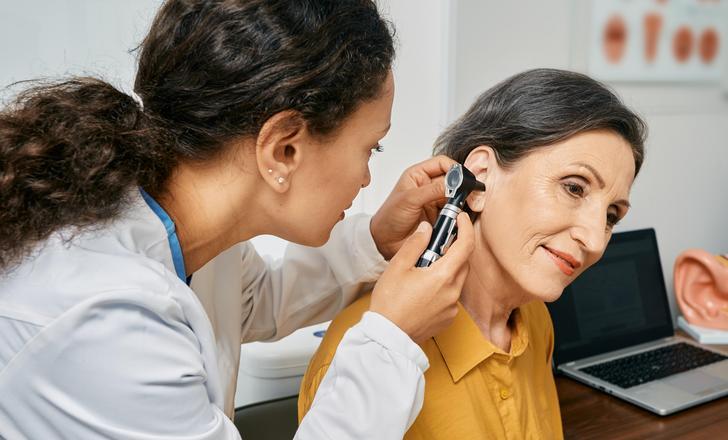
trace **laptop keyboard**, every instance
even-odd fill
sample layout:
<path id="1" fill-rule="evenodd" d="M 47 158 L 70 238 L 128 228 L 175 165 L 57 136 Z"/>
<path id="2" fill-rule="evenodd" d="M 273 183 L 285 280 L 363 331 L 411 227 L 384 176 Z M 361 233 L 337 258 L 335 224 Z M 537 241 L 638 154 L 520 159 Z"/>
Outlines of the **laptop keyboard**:
<path id="1" fill-rule="evenodd" d="M 623 388 L 628 388 L 690 370 L 726 359 L 728 357 L 685 343 L 677 343 L 671 345 L 594 365 L 581 369 L 580 371 Z"/>

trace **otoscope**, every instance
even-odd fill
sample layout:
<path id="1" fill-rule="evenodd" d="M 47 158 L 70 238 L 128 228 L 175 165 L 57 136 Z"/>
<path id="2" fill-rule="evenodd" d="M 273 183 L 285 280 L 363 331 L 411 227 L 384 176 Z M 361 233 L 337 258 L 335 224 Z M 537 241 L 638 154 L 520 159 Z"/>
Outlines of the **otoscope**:
<path id="1" fill-rule="evenodd" d="M 443 255 L 446 248 L 450 245 L 457 235 L 457 225 L 456 220 L 459 213 L 463 211 L 467 196 L 474 190 L 485 191 L 485 185 L 481 182 L 477 181 L 474 175 L 466 168 L 460 164 L 454 164 L 447 173 L 445 177 L 445 196 L 449 198 L 440 212 L 434 226 L 431 238 L 427 248 L 418 260 L 416 267 L 428 267 Z"/>

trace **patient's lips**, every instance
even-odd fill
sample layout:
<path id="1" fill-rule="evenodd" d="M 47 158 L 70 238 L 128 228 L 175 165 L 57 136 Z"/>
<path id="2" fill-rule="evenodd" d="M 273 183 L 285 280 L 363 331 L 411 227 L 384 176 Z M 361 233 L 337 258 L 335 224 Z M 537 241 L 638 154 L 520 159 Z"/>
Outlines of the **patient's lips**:
<path id="1" fill-rule="evenodd" d="M 546 246 L 541 246 L 543 247 L 559 269 L 568 276 L 571 276 L 582 264 L 572 256 L 570 254 L 553 249 Z"/>

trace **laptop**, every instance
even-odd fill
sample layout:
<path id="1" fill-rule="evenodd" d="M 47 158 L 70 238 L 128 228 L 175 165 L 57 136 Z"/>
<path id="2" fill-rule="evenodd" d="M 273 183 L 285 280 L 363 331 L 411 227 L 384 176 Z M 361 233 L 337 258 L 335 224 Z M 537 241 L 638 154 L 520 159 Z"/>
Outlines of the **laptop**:
<path id="1" fill-rule="evenodd" d="M 660 415 L 667 415 L 728 394 L 728 356 L 721 351 L 675 335 L 658 250 L 654 228 L 613 234 L 602 259 L 584 273 L 565 289 L 560 299 L 548 305 L 555 328 L 554 367 L 560 373 Z"/>

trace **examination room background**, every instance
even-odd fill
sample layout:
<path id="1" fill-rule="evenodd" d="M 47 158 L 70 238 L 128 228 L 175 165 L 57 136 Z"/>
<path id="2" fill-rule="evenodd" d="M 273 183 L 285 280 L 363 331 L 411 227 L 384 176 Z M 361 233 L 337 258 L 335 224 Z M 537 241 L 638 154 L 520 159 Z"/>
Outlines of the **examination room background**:
<path id="1" fill-rule="evenodd" d="M 564 0 L 506 2 L 493 0 L 382 0 L 378 2 L 396 26 L 399 49 L 395 68 L 396 92 L 391 132 L 383 141 L 386 151 L 372 160 L 373 184 L 358 197 L 349 213 L 376 211 L 405 167 L 429 156 L 432 143 L 441 129 L 463 112 L 480 92 L 513 74 L 529 68 L 542 67 L 563 68 L 587 72 L 590 1 Z M 618 93 L 646 119 L 650 128 L 646 164 L 636 182 L 631 199 L 633 208 L 616 231 L 648 227 L 656 228 L 668 292 L 672 293 L 672 265 L 678 253 L 693 246 L 717 253 L 728 253 L 728 65 L 719 84 L 669 83 L 612 83 Z M 0 23 L 0 99 L 7 100 L 19 87 L 6 88 L 7 84 L 24 79 L 79 74 L 101 76 L 130 93 L 134 74 L 134 54 L 129 52 L 142 38 L 160 2 L 156 0 L 101 1 L 95 0 L 26 0 L 22 2 L 2 0 Z M 238 287 L 227 282 L 235 277 L 237 249 L 233 248 L 213 261 L 194 276 L 194 289 L 224 289 L 234 293 Z M 278 239 L 263 237 L 254 240 L 261 253 L 273 257 L 281 254 L 284 244 Z M 677 311 L 671 298 L 673 314 Z"/>

